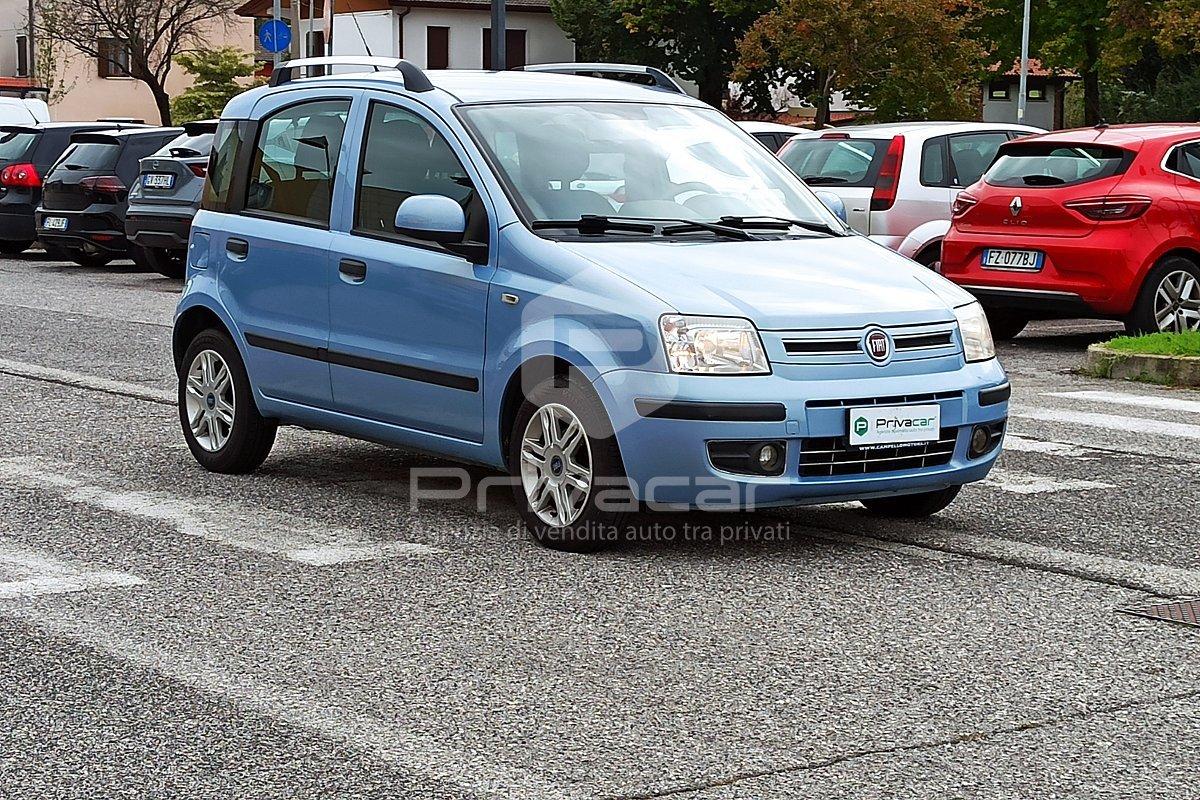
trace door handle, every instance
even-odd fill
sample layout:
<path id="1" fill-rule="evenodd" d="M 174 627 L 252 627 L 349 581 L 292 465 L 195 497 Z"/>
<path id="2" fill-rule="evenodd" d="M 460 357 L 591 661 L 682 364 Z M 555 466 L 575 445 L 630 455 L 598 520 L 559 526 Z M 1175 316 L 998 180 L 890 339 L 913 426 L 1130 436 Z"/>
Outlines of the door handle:
<path id="1" fill-rule="evenodd" d="M 365 280 L 367 272 L 367 264 L 361 261 L 350 259 L 342 259 L 339 263 L 339 273 L 345 281 L 352 283 L 361 283 Z"/>
<path id="2" fill-rule="evenodd" d="M 239 259 L 244 259 L 248 256 L 249 248 L 249 243 L 245 240 L 234 238 L 229 238 L 226 244 L 226 251 L 229 256 Z"/>

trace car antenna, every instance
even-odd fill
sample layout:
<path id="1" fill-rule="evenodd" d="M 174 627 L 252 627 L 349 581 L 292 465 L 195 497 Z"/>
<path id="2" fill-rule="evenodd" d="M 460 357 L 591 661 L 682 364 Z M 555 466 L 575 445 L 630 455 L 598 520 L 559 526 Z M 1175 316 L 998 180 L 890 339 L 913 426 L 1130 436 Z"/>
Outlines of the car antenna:
<path id="1" fill-rule="evenodd" d="M 1105 119 L 1101 118 L 1094 127 L 1097 130 L 1103 130 L 1109 127 L 1109 123 Z"/>

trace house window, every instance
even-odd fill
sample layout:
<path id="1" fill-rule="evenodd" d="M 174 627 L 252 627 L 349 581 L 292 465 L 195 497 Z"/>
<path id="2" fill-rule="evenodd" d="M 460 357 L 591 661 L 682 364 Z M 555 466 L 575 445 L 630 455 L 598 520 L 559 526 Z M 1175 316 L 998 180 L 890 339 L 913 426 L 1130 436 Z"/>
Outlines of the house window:
<path id="1" fill-rule="evenodd" d="M 1008 82 L 994 81 L 989 84 L 988 98 L 992 100 L 1005 101 L 1009 99 L 1010 95 L 1010 88 Z"/>
<path id="2" fill-rule="evenodd" d="M 428 26 L 426 34 L 427 43 L 426 52 L 426 68 L 431 69 L 449 69 L 449 38 L 450 28 L 442 26 Z"/>
<path id="3" fill-rule="evenodd" d="M 1027 89 L 1027 97 L 1029 101 L 1036 102 L 1045 102 L 1047 99 L 1046 91 L 1044 87 L 1031 87 Z"/>
<path id="4" fill-rule="evenodd" d="M 16 77 L 29 77 L 29 41 L 27 35 L 19 35 L 15 37 L 16 45 Z"/>
<path id="5" fill-rule="evenodd" d="M 103 37 L 98 40 L 98 56 L 97 60 L 98 74 L 101 78 L 124 77 L 130 77 L 130 52 L 127 42 L 117 38 Z"/>
<path id="6" fill-rule="evenodd" d="M 515 69 L 526 65 L 526 31 L 517 29 L 506 29 L 505 46 L 506 64 L 505 69 Z M 482 33 L 482 63 L 483 69 L 492 70 L 491 28 L 483 28 Z"/>

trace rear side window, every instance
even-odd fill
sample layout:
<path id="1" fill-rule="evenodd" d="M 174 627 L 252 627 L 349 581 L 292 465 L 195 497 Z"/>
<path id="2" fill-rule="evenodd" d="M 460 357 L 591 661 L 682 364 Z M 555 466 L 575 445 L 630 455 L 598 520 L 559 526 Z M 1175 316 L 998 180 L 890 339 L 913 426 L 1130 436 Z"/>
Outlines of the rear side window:
<path id="1" fill-rule="evenodd" d="M 219 212 L 227 212 L 231 210 L 230 193 L 236 163 L 241 143 L 241 129 L 237 120 L 224 120 L 220 124 L 214 138 L 202 199 L 202 208 Z"/>
<path id="2" fill-rule="evenodd" d="M 40 134 L 34 131 L 12 128 L 0 128 L 0 162 L 7 162 L 16 161 L 26 158 L 31 152 L 36 141 Z"/>
<path id="3" fill-rule="evenodd" d="M 1123 173 L 1133 158 L 1133 153 L 1116 147 L 1084 144 L 1034 143 L 1011 144 L 1001 148 L 999 158 L 985 176 L 989 185 L 1008 187 L 1050 187 L 1078 184 L 1114 176 Z"/>
<path id="4" fill-rule="evenodd" d="M 852 139 L 792 139 L 777 155 L 789 168 L 811 186 L 872 186 L 887 146 L 884 140 Z"/>
<path id="5" fill-rule="evenodd" d="M 1200 179 L 1200 142 L 1192 142 L 1175 147 L 1171 152 L 1165 164 L 1166 169 L 1190 177 Z"/>
<path id="6" fill-rule="evenodd" d="M 264 119 L 261 124 L 251 166 L 245 209 L 323 225 L 329 223 L 334 178 L 350 106 L 350 100 L 322 100 L 302 103 L 283 109 Z"/>
<path id="7" fill-rule="evenodd" d="M 65 153 L 58 166 L 70 169 L 80 169 L 92 171 L 114 170 L 118 162 L 121 151 L 120 143 L 83 142 L 73 144 Z"/>

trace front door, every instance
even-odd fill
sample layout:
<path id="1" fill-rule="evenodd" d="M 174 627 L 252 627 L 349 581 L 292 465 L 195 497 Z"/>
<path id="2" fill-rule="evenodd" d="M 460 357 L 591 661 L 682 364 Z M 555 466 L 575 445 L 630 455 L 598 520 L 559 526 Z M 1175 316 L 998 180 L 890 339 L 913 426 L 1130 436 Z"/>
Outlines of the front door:
<path id="1" fill-rule="evenodd" d="M 392 100 L 371 100 L 365 119 L 353 206 L 345 214 L 344 233 L 337 233 L 330 297 L 331 325 L 329 355 L 334 401 L 340 411 L 423 431 L 476 442 L 482 440 L 485 313 L 492 270 L 436 244 L 410 239 L 395 232 L 395 213 L 405 198 L 422 193 L 449 196 L 462 205 L 468 221 L 464 241 L 488 242 L 491 234 L 477 173 L 466 167 L 460 145 L 442 124 Z"/>
<path id="2" fill-rule="evenodd" d="M 256 388 L 269 397 L 329 408 L 332 399 L 328 365 L 325 360 L 329 328 L 329 288 L 333 272 L 330 262 L 330 226 L 334 181 L 338 169 L 351 99 L 318 99 L 296 103 L 293 96 L 290 104 L 262 118 L 249 162 L 246 197 L 240 214 L 229 214 L 211 245 L 215 256 L 224 261 L 221 273 L 222 298 L 241 327 L 247 343 L 247 369 Z"/>

